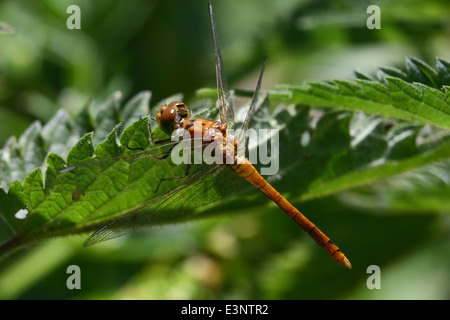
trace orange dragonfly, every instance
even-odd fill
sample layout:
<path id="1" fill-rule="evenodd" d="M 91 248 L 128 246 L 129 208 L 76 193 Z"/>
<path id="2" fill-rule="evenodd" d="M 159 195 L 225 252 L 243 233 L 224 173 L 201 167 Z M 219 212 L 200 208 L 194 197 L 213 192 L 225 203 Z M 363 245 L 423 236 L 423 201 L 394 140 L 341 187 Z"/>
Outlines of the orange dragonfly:
<path id="1" fill-rule="evenodd" d="M 205 133 L 208 138 L 201 139 L 201 145 L 203 149 L 215 141 L 220 141 L 223 163 L 216 163 L 202 166 L 204 167 L 191 175 L 189 163 L 184 176 L 172 179 L 185 179 L 185 181 L 168 192 L 145 203 L 134 210 L 119 217 L 92 234 L 85 242 L 86 246 L 121 236 L 140 227 L 147 226 L 155 223 L 155 216 L 159 216 L 162 221 L 165 215 L 180 215 L 191 209 L 208 203 L 216 199 L 203 200 L 198 195 L 206 190 L 215 189 L 227 179 L 226 173 L 240 176 L 266 195 L 299 224 L 336 262 L 351 269 L 351 263 L 333 242 L 264 179 L 250 162 L 242 153 L 241 146 L 251 119 L 252 112 L 255 107 L 261 84 L 262 77 L 266 61 L 265 59 L 257 80 L 256 88 L 252 97 L 249 109 L 240 131 L 237 137 L 230 135 L 227 130 L 234 126 L 234 116 L 231 98 L 224 79 L 222 63 L 216 33 L 211 3 L 209 1 L 209 10 L 215 54 L 215 63 L 219 111 L 220 121 L 206 119 L 194 118 L 186 105 L 180 101 L 175 101 L 161 107 L 155 118 L 159 127 L 164 133 L 171 135 L 174 131 L 184 129 L 193 141 L 199 137 L 205 137 Z M 159 160 L 166 160 L 179 142 L 174 142 L 170 139 L 154 141 L 150 122 L 140 119 L 147 123 L 151 140 L 154 145 L 164 145 L 170 147 L 169 151 L 160 154 L 152 153 L 153 148 L 134 153 L 155 158 Z M 60 172 L 66 172 L 84 166 L 80 165 L 65 168 Z M 230 162 L 230 153 L 232 157 Z"/>

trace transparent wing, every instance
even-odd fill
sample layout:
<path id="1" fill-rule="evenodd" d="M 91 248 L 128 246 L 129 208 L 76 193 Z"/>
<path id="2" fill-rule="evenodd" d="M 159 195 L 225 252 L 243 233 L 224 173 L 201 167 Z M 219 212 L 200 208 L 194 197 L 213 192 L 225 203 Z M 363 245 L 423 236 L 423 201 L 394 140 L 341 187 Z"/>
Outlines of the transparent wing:
<path id="1" fill-rule="evenodd" d="M 92 161 L 78 163 L 74 165 L 68 166 L 60 170 L 59 174 L 78 170 L 82 168 L 95 167 L 104 168 L 108 168 L 119 162 L 126 163 L 131 163 L 144 160 L 147 158 L 152 157 L 156 159 L 164 157 L 169 151 L 163 148 L 169 148 L 178 144 L 180 141 L 172 141 L 159 146 L 138 151 L 134 151 L 129 154 L 109 158 L 105 159 L 95 159 Z"/>
<path id="2" fill-rule="evenodd" d="M 128 154 L 107 158 L 94 158 L 86 162 L 81 162 L 61 169 L 58 173 L 69 188 L 73 188 L 75 192 L 80 193 L 85 199 L 84 195 L 107 193 L 109 198 L 114 199 L 127 197 L 122 193 L 128 193 L 131 195 L 136 190 L 145 190 L 146 194 L 153 193 L 155 196 L 166 190 L 170 180 L 177 180 L 184 176 L 188 166 L 184 163 L 178 164 L 174 164 L 172 159 L 174 151 L 178 157 L 184 153 L 178 147 L 181 141 L 170 141 L 160 145 L 151 147 L 144 150 L 125 150 Z M 192 142 L 196 139 L 191 139 L 186 142 Z M 141 199 L 147 196 L 141 195 Z M 164 181 L 160 188 L 161 181 Z"/>
<path id="3" fill-rule="evenodd" d="M 240 134 L 238 138 L 241 143 L 245 135 L 245 133 L 249 126 L 257 100 L 261 86 L 262 78 L 265 66 L 267 61 L 267 57 L 265 57 L 257 80 L 256 87 L 251 100 L 250 106 L 245 119 L 242 125 Z"/>
<path id="4" fill-rule="evenodd" d="M 134 210 L 120 217 L 98 230 L 87 239 L 83 246 L 89 246 L 107 240 L 122 236 L 136 229 L 169 221 L 173 222 L 191 218 L 195 213 L 195 209 L 203 206 L 230 195 L 237 190 L 233 182 L 237 176 L 223 165 L 204 165 L 202 169 L 190 177 L 184 182 L 167 193 L 147 202 Z"/>
<path id="5" fill-rule="evenodd" d="M 234 114 L 233 107 L 231 99 L 223 71 L 222 59 L 221 57 L 218 40 L 217 38 L 211 2 L 209 2 L 209 6 L 210 20 L 212 32 L 215 55 L 216 78 L 217 84 L 218 97 L 218 101 L 220 109 L 220 121 L 227 124 L 227 128 L 234 128 Z"/>

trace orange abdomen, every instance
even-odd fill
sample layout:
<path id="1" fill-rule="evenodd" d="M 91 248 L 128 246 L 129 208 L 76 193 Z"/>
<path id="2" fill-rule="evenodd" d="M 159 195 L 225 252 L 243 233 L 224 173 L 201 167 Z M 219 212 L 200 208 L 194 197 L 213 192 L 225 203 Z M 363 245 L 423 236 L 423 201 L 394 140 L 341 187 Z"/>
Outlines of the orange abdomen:
<path id="1" fill-rule="evenodd" d="M 241 163 L 230 165 L 230 168 L 243 178 L 259 189 L 265 194 L 298 223 L 316 242 L 319 245 L 329 253 L 335 261 L 349 268 L 352 268 L 350 262 L 334 243 L 310 221 L 291 204 L 265 180 L 257 171 L 247 158 L 242 158 Z"/>

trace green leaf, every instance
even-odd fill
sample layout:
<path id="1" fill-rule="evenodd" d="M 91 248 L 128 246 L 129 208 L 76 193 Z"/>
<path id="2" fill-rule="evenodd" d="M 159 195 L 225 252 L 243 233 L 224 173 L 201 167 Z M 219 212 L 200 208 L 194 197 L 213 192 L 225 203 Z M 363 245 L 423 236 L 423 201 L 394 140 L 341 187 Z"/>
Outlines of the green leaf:
<path id="1" fill-rule="evenodd" d="M 354 111 L 360 111 L 405 120 L 411 120 L 448 129 L 450 128 L 450 105 L 447 87 L 450 83 L 450 62 L 443 59 L 436 59 L 436 69 L 432 68 L 424 62 L 416 58 L 408 58 L 406 62 L 406 72 L 390 67 L 381 67 L 377 73 L 379 80 L 370 80 L 368 76 L 361 76 L 361 73 L 357 73 L 358 79 L 351 81 L 334 80 L 330 83 L 318 82 L 311 82 L 304 86 L 284 85 L 280 87 L 288 91 L 284 97 L 275 92 L 274 97 L 278 94 L 279 99 L 288 102 L 294 102 L 326 107 L 332 107 Z"/>

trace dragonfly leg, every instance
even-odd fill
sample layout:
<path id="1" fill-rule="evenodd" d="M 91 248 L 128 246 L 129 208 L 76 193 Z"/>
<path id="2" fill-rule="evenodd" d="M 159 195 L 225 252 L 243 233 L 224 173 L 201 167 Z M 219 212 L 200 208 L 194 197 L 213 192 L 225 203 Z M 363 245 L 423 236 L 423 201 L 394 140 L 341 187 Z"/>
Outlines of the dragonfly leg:
<path id="1" fill-rule="evenodd" d="M 127 145 L 128 150 L 138 150 L 142 151 L 146 153 L 150 156 L 156 159 L 161 161 L 165 160 L 169 157 L 172 152 L 172 150 L 177 146 L 176 144 L 170 148 L 163 156 L 159 157 L 149 152 L 142 148 L 132 148 Z M 156 193 L 160 186 L 162 182 L 169 180 L 178 180 L 186 178 L 190 175 L 190 164 L 187 164 L 185 175 L 180 177 L 166 178 L 168 179 L 161 179 L 158 184 L 155 190 L 154 189 L 154 193 Z"/>
<path id="2" fill-rule="evenodd" d="M 127 143 L 127 149 L 132 150 L 137 150 L 142 151 L 146 153 L 150 156 L 158 160 L 166 160 L 169 156 L 174 148 L 177 144 L 176 144 L 169 149 L 163 156 L 159 157 L 154 154 L 151 153 L 146 151 L 144 148 L 139 148 L 141 147 L 135 148 L 129 147 Z M 162 139 L 161 141 L 163 141 Z M 170 142 L 170 139 L 169 140 Z"/>
<path id="3" fill-rule="evenodd" d="M 179 180 L 187 178 L 190 174 L 190 170 L 191 166 L 192 165 L 188 164 L 187 165 L 186 171 L 184 176 L 178 177 L 174 177 L 165 179 L 161 179 L 158 184 L 155 190 L 154 189 L 154 193 L 156 193 L 160 186 L 162 182 L 170 180 Z"/>
<path id="4" fill-rule="evenodd" d="M 159 157 L 146 151 L 144 148 L 136 147 L 137 148 L 130 147 L 127 143 L 127 149 L 132 150 L 137 150 L 146 152 L 149 155 L 154 158 L 158 160 L 165 160 L 170 154 L 175 146 L 175 145 L 161 157 Z M 167 139 L 157 140 L 159 141 L 154 140 L 152 133 L 151 124 L 143 119 L 142 116 L 139 116 L 139 119 L 148 125 L 150 137 L 151 138 L 152 144 L 156 145 L 161 144 L 172 141 L 171 139 Z"/>
<path id="5" fill-rule="evenodd" d="M 153 137 L 152 130 L 150 122 L 145 121 L 142 117 L 143 116 L 139 116 L 139 120 L 140 120 L 148 125 L 150 137 L 152 142 L 152 144 L 160 144 L 171 141 L 171 139 L 166 139 L 155 141 Z"/>

